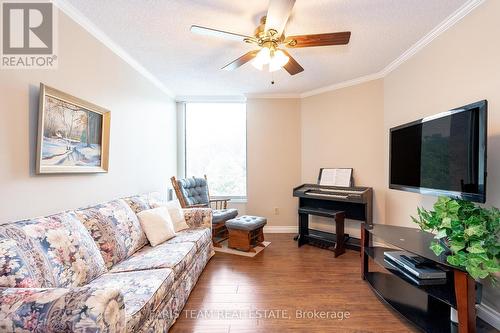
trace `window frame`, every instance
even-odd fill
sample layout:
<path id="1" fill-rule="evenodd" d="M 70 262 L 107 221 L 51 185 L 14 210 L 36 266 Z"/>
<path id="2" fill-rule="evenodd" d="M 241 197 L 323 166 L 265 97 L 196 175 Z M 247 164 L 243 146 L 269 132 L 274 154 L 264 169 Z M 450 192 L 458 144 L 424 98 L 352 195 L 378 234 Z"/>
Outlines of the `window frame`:
<path id="1" fill-rule="evenodd" d="M 246 101 L 231 100 L 229 101 L 187 101 L 183 103 L 184 105 L 182 112 L 183 114 L 183 128 L 184 132 L 183 134 L 184 166 L 183 170 L 184 178 L 187 177 L 188 158 L 187 139 L 188 132 L 187 131 L 187 105 L 190 104 L 243 104 L 245 107 L 245 172 L 245 192 L 246 192 L 244 196 L 215 196 L 211 195 L 209 199 L 216 199 L 220 200 L 227 199 L 234 203 L 246 203 L 248 195 L 248 114 L 247 105 Z M 210 185 L 209 188 L 210 191 Z"/>

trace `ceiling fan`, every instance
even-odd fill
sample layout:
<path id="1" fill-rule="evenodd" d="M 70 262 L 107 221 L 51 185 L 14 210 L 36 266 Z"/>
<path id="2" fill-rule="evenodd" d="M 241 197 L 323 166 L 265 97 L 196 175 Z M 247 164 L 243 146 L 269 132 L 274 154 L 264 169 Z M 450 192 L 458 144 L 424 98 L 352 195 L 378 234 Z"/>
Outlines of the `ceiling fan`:
<path id="1" fill-rule="evenodd" d="M 291 75 L 298 74 L 304 70 L 301 65 L 282 47 L 293 48 L 338 45 L 344 45 L 349 43 L 351 32 L 343 32 L 316 34 L 289 36 L 285 36 L 284 29 L 296 0 L 270 0 L 267 15 L 261 18 L 260 24 L 255 31 L 253 36 L 246 35 L 195 25 L 191 25 L 191 32 L 199 34 L 208 35 L 244 42 L 257 45 L 259 49 L 253 50 L 247 53 L 223 67 L 224 70 L 233 70 L 252 60 L 252 65 L 261 71 L 264 66 L 268 65 L 269 71 L 272 72 L 283 68 Z"/>

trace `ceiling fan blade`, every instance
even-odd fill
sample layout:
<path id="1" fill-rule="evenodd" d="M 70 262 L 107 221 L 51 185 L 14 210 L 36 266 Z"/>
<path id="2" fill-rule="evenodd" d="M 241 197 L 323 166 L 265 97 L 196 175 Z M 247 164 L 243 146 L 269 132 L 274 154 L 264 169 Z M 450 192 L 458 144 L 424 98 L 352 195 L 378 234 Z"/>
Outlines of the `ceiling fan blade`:
<path id="1" fill-rule="evenodd" d="M 334 45 L 344 45 L 349 43 L 351 32 L 338 32 L 336 33 L 312 34 L 308 35 L 288 36 L 285 40 L 286 46 L 294 48 L 305 47 L 325 46 Z"/>
<path id="2" fill-rule="evenodd" d="M 240 34 L 210 28 L 196 25 L 192 25 L 190 30 L 194 33 L 198 34 L 211 36 L 239 41 L 243 41 L 246 39 L 252 39 L 252 37 Z"/>
<path id="3" fill-rule="evenodd" d="M 285 53 L 285 55 L 289 57 L 289 61 L 283 67 L 290 75 L 294 75 L 304 71 L 303 67 L 285 50 L 281 50 Z"/>
<path id="4" fill-rule="evenodd" d="M 223 67 L 221 68 L 224 70 L 234 70 L 253 59 L 257 54 L 260 50 L 255 50 L 248 52 L 242 56 Z"/>
<path id="5" fill-rule="evenodd" d="M 278 32 L 278 36 L 281 36 L 287 22 L 291 13 L 296 0 L 270 0 L 266 18 L 265 31 L 272 29 L 276 30 Z"/>

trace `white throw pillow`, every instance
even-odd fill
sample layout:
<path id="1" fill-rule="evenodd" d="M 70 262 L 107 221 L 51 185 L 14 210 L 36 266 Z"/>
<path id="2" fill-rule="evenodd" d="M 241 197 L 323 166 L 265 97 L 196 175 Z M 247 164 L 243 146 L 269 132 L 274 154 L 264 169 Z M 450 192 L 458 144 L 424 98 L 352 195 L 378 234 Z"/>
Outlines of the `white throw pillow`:
<path id="1" fill-rule="evenodd" d="M 184 213 L 180 205 L 179 201 L 175 200 L 176 201 L 171 201 L 166 203 L 165 207 L 167 208 L 174 227 L 175 232 L 178 232 L 185 229 L 188 229 L 189 227 L 185 221 Z"/>
<path id="2" fill-rule="evenodd" d="M 175 236 L 175 230 L 167 208 L 163 206 L 157 208 L 146 210 L 144 210 L 137 214 L 141 225 L 150 243 L 153 247 L 170 239 Z"/>

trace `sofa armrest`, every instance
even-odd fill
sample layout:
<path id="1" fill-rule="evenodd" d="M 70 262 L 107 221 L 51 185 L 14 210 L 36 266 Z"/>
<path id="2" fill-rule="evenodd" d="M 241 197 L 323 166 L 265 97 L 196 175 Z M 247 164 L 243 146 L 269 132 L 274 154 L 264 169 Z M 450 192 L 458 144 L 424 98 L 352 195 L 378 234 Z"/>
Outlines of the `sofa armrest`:
<path id="1" fill-rule="evenodd" d="M 0 331 L 16 332 L 21 331 L 56 332 L 125 332 L 125 309 L 122 295 L 116 290 L 99 289 L 92 287 L 80 287 L 71 289 L 57 288 L 42 289 L 38 288 L 0 288 Z"/>
<path id="2" fill-rule="evenodd" d="M 188 224 L 190 228 L 207 228 L 212 229 L 212 209 L 208 208 L 189 208 L 187 209 L 183 209 L 185 220 L 187 224 Z"/>

